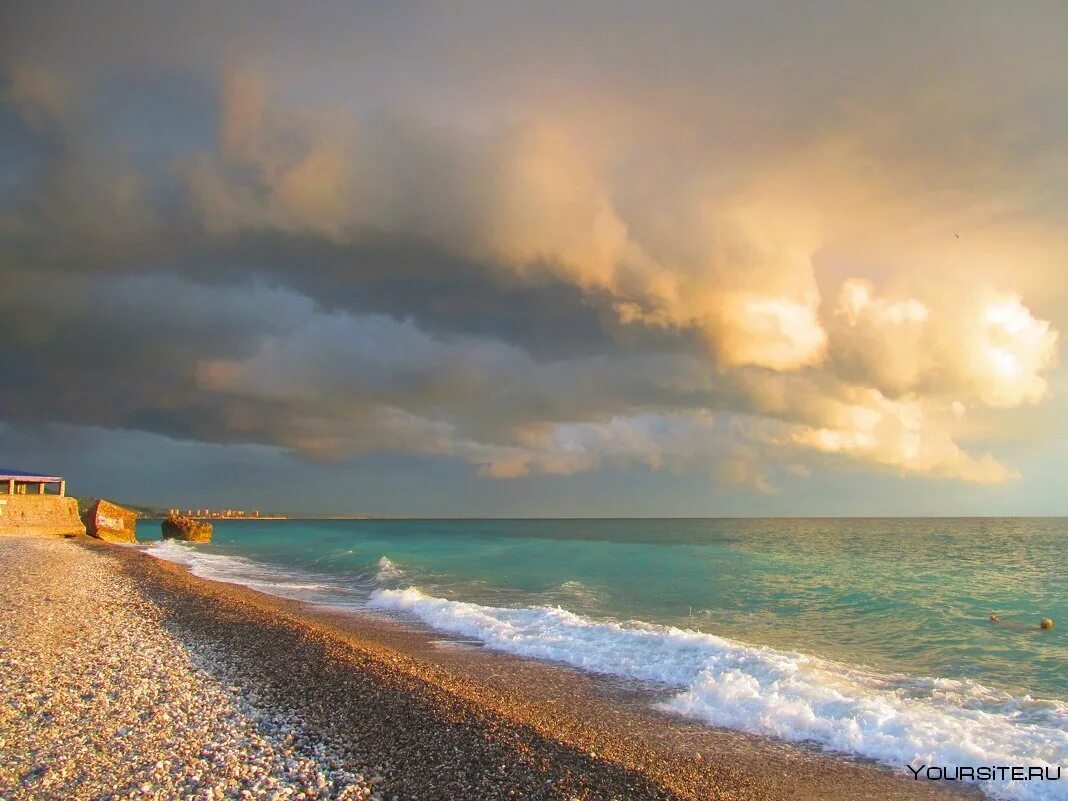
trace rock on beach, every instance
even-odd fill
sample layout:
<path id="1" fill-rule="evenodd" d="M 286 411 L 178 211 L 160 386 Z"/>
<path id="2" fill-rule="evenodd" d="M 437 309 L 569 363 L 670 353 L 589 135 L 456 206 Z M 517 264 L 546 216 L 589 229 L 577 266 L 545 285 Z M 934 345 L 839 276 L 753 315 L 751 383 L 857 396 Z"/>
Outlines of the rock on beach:
<path id="1" fill-rule="evenodd" d="M 210 542 L 213 532 L 212 524 L 181 515 L 170 515 L 161 523 L 162 535 L 165 539 L 176 539 L 194 542 Z"/>

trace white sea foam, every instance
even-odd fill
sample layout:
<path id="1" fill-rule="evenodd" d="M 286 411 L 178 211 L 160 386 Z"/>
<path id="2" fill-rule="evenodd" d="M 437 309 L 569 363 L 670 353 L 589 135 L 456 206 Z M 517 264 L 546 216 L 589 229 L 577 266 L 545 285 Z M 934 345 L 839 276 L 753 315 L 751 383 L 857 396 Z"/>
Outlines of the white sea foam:
<path id="1" fill-rule="evenodd" d="M 903 772 L 905 764 L 948 767 L 992 765 L 1056 767 L 1068 763 L 1068 704 L 1000 694 L 973 682 L 885 675 L 793 652 L 747 645 L 709 634 L 636 622 L 624 624 L 591 620 L 559 608 L 499 608 L 432 597 L 415 588 L 378 590 L 371 595 L 370 607 L 408 612 L 434 628 L 479 640 L 491 648 L 525 656 L 563 662 L 582 669 L 670 685 L 680 689 L 662 708 L 714 724 L 795 741 L 812 741 L 833 750 L 873 758 Z M 985 782 L 982 788 L 995 797 L 1041 801 L 1068 801 L 1068 778 L 1057 781 Z"/>
<path id="2" fill-rule="evenodd" d="M 344 599 L 335 598 L 339 588 L 326 577 L 299 570 L 286 571 L 238 556 L 206 552 L 194 545 L 184 544 L 176 540 L 163 540 L 142 546 L 143 550 L 155 557 L 187 566 L 194 575 L 213 580 L 238 584 L 270 594 L 291 599 L 315 602 L 325 602 Z"/>
<path id="3" fill-rule="evenodd" d="M 378 568 L 377 579 L 379 583 L 396 582 L 403 578 L 405 574 L 403 570 L 399 567 L 391 560 L 387 556 L 383 555 L 378 562 Z"/>
<path id="4" fill-rule="evenodd" d="M 567 580 L 543 593 L 542 602 L 548 605 L 559 605 L 575 608 L 581 611 L 591 611 L 602 605 L 602 592 L 597 588 L 588 586 L 577 580 Z"/>

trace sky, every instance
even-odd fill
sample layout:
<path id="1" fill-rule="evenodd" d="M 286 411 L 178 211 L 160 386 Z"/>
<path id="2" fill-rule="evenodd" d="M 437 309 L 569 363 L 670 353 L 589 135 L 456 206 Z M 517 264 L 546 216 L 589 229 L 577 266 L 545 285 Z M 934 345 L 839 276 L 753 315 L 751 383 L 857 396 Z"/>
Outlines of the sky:
<path id="1" fill-rule="evenodd" d="M 72 493 L 164 506 L 235 506 L 287 512 L 435 516 L 1068 515 L 1068 381 L 1060 354 L 1068 318 L 1068 8 L 1062 3 L 660 3 L 102 2 L 88 5 L 6 2 L 0 10 L 0 464 L 66 476 Z"/>

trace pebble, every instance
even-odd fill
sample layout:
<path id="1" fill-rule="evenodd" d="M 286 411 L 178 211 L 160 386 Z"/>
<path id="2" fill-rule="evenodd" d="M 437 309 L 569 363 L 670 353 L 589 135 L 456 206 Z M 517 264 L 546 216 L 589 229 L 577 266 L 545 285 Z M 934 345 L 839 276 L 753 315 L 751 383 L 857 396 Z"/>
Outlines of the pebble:
<path id="1" fill-rule="evenodd" d="M 354 777 L 367 768 L 300 734 L 300 726 L 286 711 L 264 704 L 209 645 L 190 647 L 189 637 L 179 638 L 163 624 L 161 612 L 107 557 L 59 539 L 0 537 L 0 738 L 0 801 L 79 801 L 83 799 L 288 799 L 357 800 L 371 796 L 371 785 Z"/>

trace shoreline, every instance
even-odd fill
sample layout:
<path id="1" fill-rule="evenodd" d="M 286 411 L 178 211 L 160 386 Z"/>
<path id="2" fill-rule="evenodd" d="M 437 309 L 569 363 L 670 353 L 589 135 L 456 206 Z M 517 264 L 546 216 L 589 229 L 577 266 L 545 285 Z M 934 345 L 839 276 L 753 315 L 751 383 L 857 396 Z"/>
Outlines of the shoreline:
<path id="1" fill-rule="evenodd" d="M 188 569 L 135 550 L 81 538 L 80 546 L 112 557 L 124 572 L 186 627 L 208 636 L 231 653 L 240 640 L 239 661 L 257 665 L 263 690 L 283 704 L 319 709 L 315 725 L 326 735 L 368 740 L 367 718 L 398 721 L 397 709 L 404 709 L 407 729 L 432 732 L 416 744 L 402 738 L 389 743 L 375 737 L 377 760 L 388 766 L 389 782 L 401 798 L 461 797 L 457 781 L 474 797 L 613 798 L 891 799 L 983 797 L 977 788 L 918 782 L 873 763 L 731 730 L 713 728 L 651 709 L 649 690 L 564 666 L 488 651 L 417 625 L 359 612 L 341 612 L 272 596 L 241 586 L 192 576 Z M 391 711 L 368 707 L 362 696 L 370 685 Z M 451 778 L 441 767 L 457 760 L 459 732 L 463 740 L 461 763 Z M 498 775 L 502 765 L 522 768 L 517 775 Z M 426 763 L 438 763 L 431 777 L 419 768 Z M 497 765 L 488 775 L 484 766 Z"/>

